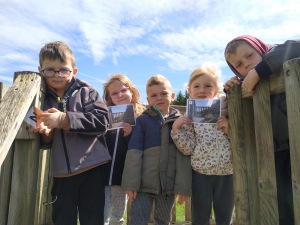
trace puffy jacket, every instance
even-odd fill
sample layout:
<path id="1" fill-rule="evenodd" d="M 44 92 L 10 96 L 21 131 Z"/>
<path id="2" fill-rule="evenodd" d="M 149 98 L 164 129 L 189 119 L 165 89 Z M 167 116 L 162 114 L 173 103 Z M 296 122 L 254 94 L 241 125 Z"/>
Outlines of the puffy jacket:
<path id="1" fill-rule="evenodd" d="M 108 124 L 108 111 L 106 106 L 103 102 L 98 93 L 88 84 L 74 77 L 60 101 L 57 95 L 49 90 L 46 94 L 44 104 L 44 111 L 52 107 L 62 111 L 65 109 L 70 122 L 70 128 L 68 132 L 60 129 L 54 129 L 52 145 L 51 162 L 51 175 L 56 176 L 70 176 L 95 165 L 106 163 L 111 158 L 106 147 L 100 140 L 103 139 L 102 134 L 106 131 Z"/>
<path id="2" fill-rule="evenodd" d="M 174 121 L 180 115 L 177 109 L 170 108 L 170 116 L 165 120 L 151 107 L 146 110 L 138 117 L 130 139 L 129 146 L 126 157 L 124 170 L 122 180 L 122 189 L 158 194 L 181 194 L 191 196 L 192 170 L 190 164 L 190 156 L 185 156 L 178 151 L 170 136 L 170 132 Z"/>

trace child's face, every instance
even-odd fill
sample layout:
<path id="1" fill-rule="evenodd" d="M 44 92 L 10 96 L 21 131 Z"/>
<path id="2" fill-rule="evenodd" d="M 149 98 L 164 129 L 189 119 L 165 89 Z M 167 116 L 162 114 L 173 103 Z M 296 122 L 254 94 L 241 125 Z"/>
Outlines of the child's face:
<path id="1" fill-rule="evenodd" d="M 251 69 L 253 69 L 262 59 L 261 55 L 252 47 L 248 44 L 246 43 L 242 43 L 237 47 L 236 52 L 235 54 L 230 54 L 227 61 L 243 76 L 245 77 Z"/>
<path id="2" fill-rule="evenodd" d="M 194 99 L 212 99 L 218 92 L 218 88 L 215 84 L 215 82 L 213 78 L 211 76 L 204 74 L 195 79 L 190 85 L 188 90 L 189 92 L 190 97 Z"/>
<path id="3" fill-rule="evenodd" d="M 147 100 L 149 104 L 149 105 L 154 106 L 156 105 L 163 115 L 164 116 L 168 114 L 169 112 L 169 108 L 171 103 L 174 99 L 175 95 L 176 94 L 172 92 L 172 88 L 168 85 L 163 84 L 159 84 L 157 85 L 153 85 L 149 87 L 147 87 Z"/>
<path id="4" fill-rule="evenodd" d="M 44 75 L 47 84 L 51 87 L 56 91 L 58 95 L 62 96 L 64 93 L 73 76 L 75 76 L 78 70 L 77 68 L 73 68 L 71 62 L 66 61 L 68 62 L 63 63 L 58 60 L 50 61 L 52 60 L 47 59 L 45 60 L 44 60 L 42 64 L 42 68 L 38 67 L 40 73 Z M 45 74 L 47 69 L 58 71 L 72 71 L 70 72 L 66 72 L 69 76 L 67 77 L 61 77 L 58 72 L 55 72 L 54 76 L 50 77 L 46 77 Z M 66 73 L 64 72 L 62 72 L 60 73 Z"/>
<path id="5" fill-rule="evenodd" d="M 130 104 L 132 101 L 132 94 L 130 91 L 130 89 L 121 82 L 117 80 L 115 81 L 109 85 L 107 89 L 110 97 L 112 101 L 115 105 Z"/>

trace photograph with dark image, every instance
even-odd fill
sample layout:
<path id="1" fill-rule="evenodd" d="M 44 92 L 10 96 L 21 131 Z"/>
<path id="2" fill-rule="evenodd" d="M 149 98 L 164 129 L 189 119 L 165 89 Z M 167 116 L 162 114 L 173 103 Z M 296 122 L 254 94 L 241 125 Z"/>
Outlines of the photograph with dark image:
<path id="1" fill-rule="evenodd" d="M 133 104 L 123 104 L 125 105 L 112 106 L 108 107 L 109 115 L 109 120 L 110 118 L 109 125 L 109 129 L 116 129 L 122 127 L 123 122 L 124 123 L 128 123 L 133 126 L 135 125 L 136 118 Z"/>
<path id="2" fill-rule="evenodd" d="M 187 116 L 191 119 L 193 123 L 216 123 L 218 119 L 221 115 L 221 103 L 220 99 L 188 99 L 187 102 Z"/>

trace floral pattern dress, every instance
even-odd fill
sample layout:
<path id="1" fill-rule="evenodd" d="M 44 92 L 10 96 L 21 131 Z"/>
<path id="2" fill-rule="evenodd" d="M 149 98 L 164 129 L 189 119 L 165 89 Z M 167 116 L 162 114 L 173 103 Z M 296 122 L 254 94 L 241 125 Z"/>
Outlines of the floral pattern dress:
<path id="1" fill-rule="evenodd" d="M 198 124 L 194 123 L 191 127 L 184 124 L 179 131 L 175 132 L 171 131 L 171 136 L 174 142 L 181 153 L 185 155 L 191 155 L 191 165 L 194 170 L 202 174 L 209 175 L 228 175 L 233 173 L 232 160 L 231 150 L 229 138 L 227 136 L 222 130 L 218 129 L 216 124 Z"/>

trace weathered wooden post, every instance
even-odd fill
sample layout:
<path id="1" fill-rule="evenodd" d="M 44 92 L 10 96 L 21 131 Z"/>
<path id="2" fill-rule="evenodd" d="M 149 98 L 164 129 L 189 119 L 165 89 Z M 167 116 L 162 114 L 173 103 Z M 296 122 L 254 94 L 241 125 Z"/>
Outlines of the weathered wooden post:
<path id="1" fill-rule="evenodd" d="M 7 211 L 4 225 L 5 224 L 34 224 L 36 198 L 37 182 L 38 160 L 39 150 L 39 144 L 38 135 L 30 133 L 25 124 L 21 126 L 24 118 L 37 93 L 39 93 L 41 84 L 41 78 L 38 73 L 28 72 L 19 72 L 15 74 L 15 80 L 13 85 L 7 92 L 2 100 L 0 107 L 1 112 L 0 119 L 0 125 L 1 129 L 0 136 L 0 166 L 6 158 L 10 148 L 16 136 L 18 140 L 15 140 L 15 145 L 13 157 L 13 164 L 12 169 L 10 190 L 5 197 L 9 202 L 6 206 L 8 211 Z M 36 102 L 38 102 L 39 98 L 36 98 Z"/>
<path id="2" fill-rule="evenodd" d="M 293 196 L 294 211 L 295 225 L 300 224 L 300 163 L 300 141 L 299 137 L 300 131 L 300 97 L 299 99 L 300 91 L 300 58 L 296 59 L 293 59 L 286 62 L 284 64 L 285 81 L 287 105 L 288 118 L 289 136 L 290 149 L 291 165 L 292 176 Z"/>
<path id="3" fill-rule="evenodd" d="M 11 182 L 11 176 L 13 160 L 13 152 L 14 148 L 13 145 L 12 145 L 3 163 L 0 168 L 0 225 L 6 224 L 7 222 L 8 208 L 10 192 Z M 0 102 L 1 102 L 6 92 L 7 92 L 9 88 L 10 87 L 5 84 L 1 82 L 0 85 Z"/>
<path id="4" fill-rule="evenodd" d="M 250 225 L 248 186 L 247 164 L 245 148 L 245 137 L 243 127 L 243 116 L 242 101 L 241 88 L 236 85 L 231 88 L 229 96 L 228 94 L 229 101 L 228 110 L 230 126 L 230 137 L 232 154 L 233 160 L 234 180 L 236 215 L 236 220 L 237 224 L 242 225 Z"/>

